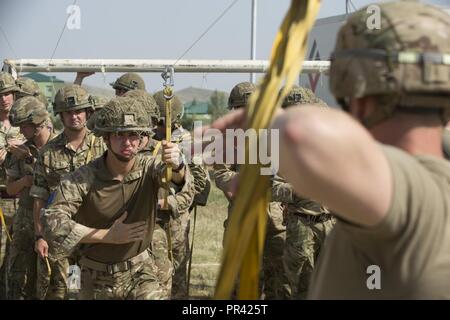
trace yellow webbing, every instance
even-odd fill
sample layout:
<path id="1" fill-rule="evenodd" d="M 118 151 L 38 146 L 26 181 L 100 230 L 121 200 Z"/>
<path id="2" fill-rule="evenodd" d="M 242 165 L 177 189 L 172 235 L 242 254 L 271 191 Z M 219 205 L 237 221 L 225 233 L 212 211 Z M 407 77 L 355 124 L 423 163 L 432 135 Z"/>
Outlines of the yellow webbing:
<path id="1" fill-rule="evenodd" d="M 260 264 L 264 243 L 267 214 L 267 205 L 270 200 L 269 188 L 270 184 L 269 176 L 260 176 L 261 164 L 246 164 L 241 166 L 239 179 L 240 183 L 230 220 L 226 233 L 222 262 L 215 293 L 215 299 L 229 299 L 235 284 L 235 280 L 238 274 L 240 279 L 238 295 L 239 299 L 259 299 L 258 286 Z M 312 27 L 320 5 L 320 0 L 292 0 L 289 10 L 276 36 L 272 50 L 270 66 L 261 85 L 251 97 L 249 107 L 246 112 L 248 128 L 260 129 L 268 127 L 275 112 L 291 88 L 301 69 L 305 54 L 308 33 Z M 246 141 L 246 159 L 248 159 L 248 141 Z M 277 94 L 284 83 L 284 88 L 280 95 Z"/>
<path id="2" fill-rule="evenodd" d="M 0 206 L 0 220 L 2 225 L 4 226 L 7 237 L 10 240 L 8 241 L 12 241 L 12 239 L 8 231 L 8 228 L 6 224 L 4 214 L 2 209 Z"/>

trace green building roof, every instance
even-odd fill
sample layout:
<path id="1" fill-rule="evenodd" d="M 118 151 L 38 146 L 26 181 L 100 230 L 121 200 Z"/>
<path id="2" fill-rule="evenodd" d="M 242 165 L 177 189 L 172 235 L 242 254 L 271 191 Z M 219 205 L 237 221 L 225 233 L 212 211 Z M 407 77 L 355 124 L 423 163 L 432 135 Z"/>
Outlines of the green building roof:
<path id="1" fill-rule="evenodd" d="M 56 78 L 56 76 L 48 76 L 44 74 L 35 72 L 31 72 L 23 75 L 25 77 L 30 78 L 36 81 L 37 82 L 47 82 L 60 83 L 64 83 L 64 81 L 60 79 Z"/>
<path id="2" fill-rule="evenodd" d="M 196 102 L 192 101 L 185 104 L 184 105 L 184 112 L 186 115 L 191 114 L 208 114 L 208 106 L 209 106 L 208 102 Z"/>

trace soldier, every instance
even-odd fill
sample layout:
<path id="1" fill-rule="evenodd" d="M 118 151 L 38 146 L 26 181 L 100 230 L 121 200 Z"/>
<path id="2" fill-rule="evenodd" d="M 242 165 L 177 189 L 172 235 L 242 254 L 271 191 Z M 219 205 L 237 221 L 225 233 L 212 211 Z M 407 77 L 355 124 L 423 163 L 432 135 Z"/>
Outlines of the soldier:
<path id="1" fill-rule="evenodd" d="M 162 163 L 155 157 L 138 154 L 142 141 L 141 136 L 150 134 L 152 127 L 149 115 L 145 113 L 139 101 L 126 97 L 120 97 L 112 100 L 106 104 L 97 118 L 94 131 L 101 133 L 108 149 L 103 156 L 65 177 L 60 184 L 54 201 L 44 214 L 43 220 L 46 235 L 58 254 L 62 256 L 70 254 L 79 244 L 83 244 L 80 263 L 82 267 L 81 292 L 83 299 L 160 299 L 163 294 L 157 279 L 157 273 L 152 254 L 148 249 L 150 245 L 155 224 L 157 201 L 157 190 L 161 185 L 165 166 L 172 167 L 172 182 L 187 190 L 193 190 L 189 171 L 183 162 L 177 145 L 169 142 L 163 142 Z"/>
<path id="2" fill-rule="evenodd" d="M 35 166 L 33 186 L 30 191 L 30 196 L 34 198 L 34 209 L 35 237 L 36 241 L 35 248 L 40 258 L 44 259 L 48 257 L 52 272 L 50 280 L 47 275 L 47 268 L 39 271 L 38 278 L 39 297 L 49 299 L 64 299 L 66 295 L 66 277 L 68 265 L 67 259 L 58 260 L 52 257 L 52 253 L 42 232 L 42 228 L 39 217 L 41 211 L 51 200 L 62 176 L 88 163 L 102 154 L 106 148 L 101 139 L 96 138 L 86 127 L 86 123 L 93 108 L 92 100 L 86 91 L 78 85 L 67 85 L 58 91 L 55 96 L 54 109 L 55 116 L 59 114 L 64 126 L 64 131 L 42 148 Z"/>
<path id="3" fill-rule="evenodd" d="M 36 290 L 37 272 L 36 267 L 37 257 L 34 248 L 33 198 L 28 194 L 32 185 L 34 166 L 40 149 L 55 136 L 46 106 L 37 98 L 33 96 L 25 96 L 14 103 L 9 117 L 12 125 L 18 127 L 27 140 L 25 144 L 29 151 L 28 157 L 21 159 L 9 154 L 6 159 L 7 187 L 8 194 L 13 195 L 20 194 L 18 210 L 14 218 L 13 235 L 9 257 L 9 299 L 36 299 Z"/>
<path id="4" fill-rule="evenodd" d="M 47 99 L 39 87 L 39 86 L 33 79 L 25 77 L 19 77 L 16 81 L 16 85 L 19 89 L 16 94 L 16 100 L 26 96 L 32 96 L 37 98 L 38 99 L 47 107 L 48 102 Z"/>
<path id="5" fill-rule="evenodd" d="M 193 206 L 185 201 L 175 198 L 176 202 L 181 202 L 184 204 L 179 206 L 178 212 L 174 211 L 169 208 L 168 212 L 164 210 L 159 210 L 158 215 L 161 219 L 169 222 L 168 238 L 169 242 L 169 253 L 173 257 L 174 273 L 172 283 L 172 299 L 188 299 L 187 266 L 191 254 L 189 246 L 190 213 L 195 205 L 206 205 L 210 187 L 208 172 L 199 164 L 194 163 L 194 158 L 189 163 L 189 167 L 192 173 L 194 180 L 195 196 Z M 183 128 L 180 122 L 184 112 L 184 107 L 180 99 L 175 95 L 172 100 L 172 142 L 185 146 L 189 146 L 192 140 L 190 132 Z M 166 110 L 165 106 L 166 100 L 162 91 L 158 91 L 153 96 L 159 108 L 160 120 L 156 128 L 155 140 L 162 141 L 166 136 L 165 128 Z M 160 203 L 163 203 L 164 190 L 160 190 Z"/>
<path id="6" fill-rule="evenodd" d="M 263 298 L 268 299 L 287 299 L 290 295 L 290 291 L 287 278 L 283 271 L 283 251 L 285 246 L 286 236 L 286 228 L 283 222 L 282 208 L 280 203 L 275 201 L 270 203 L 268 213 L 268 218 L 265 247 L 263 256 L 262 277 L 262 288 Z M 229 216 L 232 210 L 233 198 L 236 196 L 230 188 L 230 181 L 238 175 L 238 165 L 214 164 L 214 176 L 215 182 L 218 188 L 223 191 L 229 202 L 228 213 L 228 218 L 224 222 L 224 228 L 226 229 Z M 250 95 L 256 88 L 251 82 L 242 82 L 233 87 L 230 93 L 228 104 L 229 110 L 246 108 L 248 106 Z"/>
<path id="7" fill-rule="evenodd" d="M 162 292 L 163 299 L 171 299 L 172 284 L 173 266 L 171 259 L 171 254 L 169 251 L 169 215 L 157 210 L 155 222 L 155 226 L 152 239 L 151 248 L 157 269 L 157 274 Z M 138 100 L 146 113 L 150 115 L 152 124 L 157 124 L 160 120 L 160 111 L 158 106 L 152 95 L 143 90 L 131 90 L 124 94 L 124 97 L 129 97 Z M 180 189 L 177 186 L 178 193 L 175 194 L 175 188 L 170 189 L 173 193 L 168 196 L 168 201 L 172 211 L 179 208 L 183 212 L 192 204 L 192 198 L 189 193 L 187 196 L 179 193 Z M 160 147 L 156 148 L 159 142 L 153 139 L 149 136 L 142 136 L 142 144 L 139 153 L 144 155 L 161 157 L 159 151 Z M 159 202 L 159 207 L 163 204 Z M 174 184 L 172 187 L 176 187 Z"/>
<path id="8" fill-rule="evenodd" d="M 5 299 L 7 292 L 7 254 L 9 250 L 9 244 L 8 233 L 11 233 L 11 228 L 13 217 L 18 207 L 18 203 L 16 195 L 10 196 L 6 191 L 6 174 L 4 162 L 8 153 L 13 153 L 18 157 L 24 156 L 24 152 L 20 152 L 23 141 L 23 137 L 20 133 L 18 128 L 11 126 L 9 119 L 9 114 L 15 99 L 15 95 L 19 90 L 15 83 L 14 78 L 8 73 L 4 72 L 0 72 L 0 196 L 1 200 L 0 204 L 5 220 L 6 226 L 1 222 L 0 237 L 0 299 Z"/>
<path id="9" fill-rule="evenodd" d="M 145 83 L 143 79 L 136 73 L 127 73 L 117 78 L 115 82 L 110 84 L 115 90 L 116 97 L 117 96 L 123 96 L 127 91 L 139 89 L 140 90 L 146 90 Z"/>
<path id="10" fill-rule="evenodd" d="M 337 216 L 337 222 L 324 243 L 311 280 L 308 297 L 314 299 L 450 299 L 450 173 L 448 161 L 444 160 L 442 148 L 442 135 L 450 113 L 450 65 L 447 58 L 450 52 L 450 16 L 443 10 L 414 1 L 396 1 L 377 4 L 380 10 L 380 28 L 368 29 L 366 22 L 370 14 L 365 7 L 349 17 L 338 33 L 330 71 L 330 87 L 337 100 L 350 116 L 338 110 L 309 107 L 292 108 L 277 114 L 272 127 L 280 130 L 280 174 L 288 178 L 295 192 L 323 204 Z M 236 112 L 221 119 L 211 126 L 218 129 L 243 126 L 244 112 Z"/>
<path id="11" fill-rule="evenodd" d="M 281 202 L 283 206 L 284 219 L 286 227 L 286 243 L 284 249 L 283 260 L 284 268 L 291 287 L 291 299 L 306 299 L 309 281 L 322 245 L 326 237 L 333 227 L 334 220 L 328 209 L 313 201 L 296 195 L 293 191 L 292 186 L 280 177 L 276 177 L 273 181 L 272 190 L 272 200 Z M 320 99 L 309 89 L 295 86 L 290 92 L 283 102 L 282 107 L 284 109 L 290 107 L 307 104 L 314 104 L 320 107 L 327 107 L 325 103 Z"/>

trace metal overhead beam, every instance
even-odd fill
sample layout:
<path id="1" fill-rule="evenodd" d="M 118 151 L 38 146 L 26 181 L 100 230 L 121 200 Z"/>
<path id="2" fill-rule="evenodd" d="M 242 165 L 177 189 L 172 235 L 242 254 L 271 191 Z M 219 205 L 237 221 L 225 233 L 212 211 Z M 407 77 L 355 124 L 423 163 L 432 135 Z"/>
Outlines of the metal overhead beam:
<path id="1" fill-rule="evenodd" d="M 34 59 L 5 59 L 4 62 L 3 70 L 11 72 L 13 70 L 20 73 L 25 72 L 95 72 L 163 72 L 167 66 L 173 66 L 174 70 L 175 73 L 265 73 L 269 65 L 269 60 L 179 60 L 176 65 L 172 65 L 175 60 L 135 59 Z M 302 73 L 327 73 L 330 66 L 330 61 L 304 61 Z"/>

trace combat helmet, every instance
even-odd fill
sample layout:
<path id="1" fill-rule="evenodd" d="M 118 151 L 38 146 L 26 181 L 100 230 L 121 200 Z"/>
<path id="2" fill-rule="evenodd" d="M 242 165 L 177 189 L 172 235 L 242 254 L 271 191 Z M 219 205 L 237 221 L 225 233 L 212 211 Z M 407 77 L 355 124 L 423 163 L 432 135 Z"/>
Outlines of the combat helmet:
<path id="1" fill-rule="evenodd" d="M 90 116 L 86 123 L 86 127 L 90 130 L 93 130 L 95 127 L 96 116 L 98 115 L 98 111 L 101 110 L 104 106 L 109 100 L 107 97 L 99 96 L 91 96 L 91 100 L 93 104 L 94 109 L 94 113 Z"/>
<path id="2" fill-rule="evenodd" d="M 293 86 L 288 95 L 284 99 L 282 104 L 282 108 L 288 108 L 286 107 L 302 104 L 312 104 L 324 107 L 327 107 L 326 103 L 316 96 L 312 90 L 308 88 L 297 86 Z M 281 94 L 281 89 L 280 92 Z"/>
<path id="3" fill-rule="evenodd" d="M 108 98 L 103 96 L 93 95 L 91 97 L 91 101 L 93 105 L 94 110 L 97 111 L 102 108 L 103 108 L 106 103 L 111 99 Z"/>
<path id="4" fill-rule="evenodd" d="M 27 96 L 17 100 L 13 105 L 10 112 L 9 118 L 11 125 L 17 127 L 23 124 L 28 123 L 38 125 L 49 119 L 49 114 L 46 107 L 40 100 L 35 97 L 31 96 Z"/>
<path id="5" fill-rule="evenodd" d="M 20 77 L 15 81 L 16 83 L 17 88 L 18 86 L 18 90 L 16 94 L 16 99 L 19 99 L 26 96 L 33 96 L 39 99 L 45 106 L 49 103 L 38 85 L 33 79 L 25 77 Z"/>
<path id="6" fill-rule="evenodd" d="M 19 89 L 16 85 L 15 81 L 11 74 L 10 74 L 6 72 L 0 72 L 0 94 L 10 93 L 14 93 L 18 91 L 19 91 Z"/>
<path id="7" fill-rule="evenodd" d="M 153 128 L 150 116 L 145 112 L 140 102 L 135 99 L 127 97 L 118 97 L 110 100 L 97 114 L 95 124 L 95 130 L 96 134 L 101 134 L 115 132 L 125 132 L 129 131 L 150 133 Z"/>
<path id="8" fill-rule="evenodd" d="M 230 93 L 228 101 L 228 108 L 230 109 L 248 106 L 249 100 L 250 95 L 256 90 L 256 86 L 252 83 L 248 82 L 241 82 L 234 86 Z"/>
<path id="9" fill-rule="evenodd" d="M 330 72 L 330 88 L 339 103 L 346 109 L 350 98 L 359 98 L 367 96 L 375 96 L 379 106 L 369 118 L 363 120 L 364 124 L 369 127 L 392 116 L 395 110 L 414 112 L 444 111 L 443 115 L 447 114 L 450 107 L 450 16 L 444 11 L 433 6 L 411 1 L 398 1 L 377 4 L 380 11 L 380 26 L 369 28 L 368 23 L 371 14 L 364 8 L 350 16 L 339 31 L 334 52 L 333 51 Z"/>
<path id="10" fill-rule="evenodd" d="M 84 109 L 94 110 L 93 100 L 86 90 L 80 86 L 75 84 L 71 84 L 63 87 L 56 93 L 53 105 L 55 114 L 58 114 L 62 112 L 79 110 Z"/>
<path id="11" fill-rule="evenodd" d="M 174 95 L 171 101 L 172 113 L 171 121 L 172 123 L 173 124 L 181 120 L 183 116 L 184 112 L 184 106 L 181 100 L 175 95 Z M 163 91 L 162 90 L 157 92 L 153 95 L 153 97 L 159 107 L 160 119 L 165 119 L 166 115 L 166 99 L 165 99 Z"/>
<path id="12" fill-rule="evenodd" d="M 136 73 L 127 73 L 117 78 L 115 82 L 110 84 L 114 89 L 121 89 L 126 91 L 138 89 L 142 90 L 146 90 L 144 80 Z"/>

